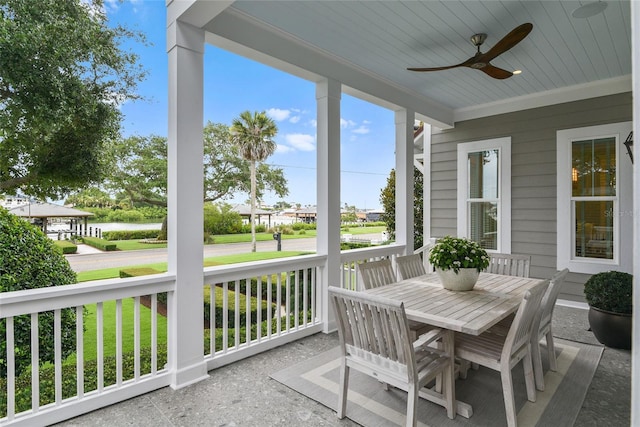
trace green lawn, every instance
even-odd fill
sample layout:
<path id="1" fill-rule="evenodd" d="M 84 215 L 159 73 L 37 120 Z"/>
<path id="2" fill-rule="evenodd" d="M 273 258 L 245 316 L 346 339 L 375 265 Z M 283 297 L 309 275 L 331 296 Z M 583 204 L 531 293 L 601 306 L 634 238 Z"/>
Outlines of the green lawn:
<path id="1" fill-rule="evenodd" d="M 204 259 L 204 266 L 213 266 L 218 265 L 273 259 L 310 254 L 310 252 L 302 251 L 274 251 L 272 252 L 260 252 L 228 255 L 216 257 L 211 257 Z M 133 268 L 150 267 L 162 272 L 167 272 L 167 262 L 159 263 L 144 264 L 132 266 L 111 268 L 81 272 L 77 272 L 77 281 L 82 282 L 114 278 L 119 278 L 119 273 L 122 268 Z"/>
<path id="2" fill-rule="evenodd" d="M 141 243 L 137 240 L 116 240 L 112 242 L 117 243 L 117 249 L 122 251 L 161 248 L 167 248 L 166 243 L 151 244 L 147 243 Z M 215 244 L 238 243 L 244 243 L 251 242 L 251 234 L 229 234 L 225 235 L 216 235 L 212 237 Z M 386 230 L 386 226 L 366 227 L 355 226 L 341 231 L 342 234 L 346 233 L 354 235 L 376 233 L 380 233 Z M 316 230 L 305 230 L 303 231 L 296 231 L 291 235 L 282 235 L 282 240 L 316 237 Z M 256 241 L 269 241 L 273 240 L 273 233 L 256 233 Z"/>
<path id="3" fill-rule="evenodd" d="M 85 361 L 97 359 L 97 304 L 85 305 L 84 324 L 85 328 L 83 345 Z M 104 356 L 116 354 L 116 301 L 108 301 L 103 304 L 103 352 Z M 122 350 L 123 354 L 134 352 L 134 298 L 127 298 L 122 300 Z M 151 343 L 151 310 L 143 305 L 140 305 L 140 342 L 141 348 L 150 347 Z M 167 322 L 165 316 L 157 315 L 157 343 L 167 343 Z M 67 359 L 65 363 L 75 363 L 75 353 Z"/>

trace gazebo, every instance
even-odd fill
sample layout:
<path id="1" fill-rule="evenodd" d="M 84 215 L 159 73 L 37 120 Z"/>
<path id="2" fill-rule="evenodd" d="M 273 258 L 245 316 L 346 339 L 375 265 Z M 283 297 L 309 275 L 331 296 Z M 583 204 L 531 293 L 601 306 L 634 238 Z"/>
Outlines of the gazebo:
<path id="1" fill-rule="evenodd" d="M 233 206 L 231 210 L 238 213 L 242 218 L 247 220 L 250 224 L 251 218 L 250 220 L 251 214 L 251 210 L 250 206 L 238 204 Z M 255 210 L 255 214 L 257 217 L 259 224 L 260 222 L 260 217 L 265 215 L 268 216 L 268 227 L 271 228 L 271 216 L 273 212 L 262 209 L 256 208 Z"/>
<path id="2" fill-rule="evenodd" d="M 30 203 L 10 209 L 9 212 L 20 217 L 33 218 L 37 218 L 42 220 L 42 229 L 45 234 L 47 233 L 47 223 L 49 218 L 70 218 L 76 221 L 83 217 L 84 221 L 84 228 L 87 229 L 87 218 L 95 214 L 76 209 L 54 204 L 44 202 L 42 203 Z"/>

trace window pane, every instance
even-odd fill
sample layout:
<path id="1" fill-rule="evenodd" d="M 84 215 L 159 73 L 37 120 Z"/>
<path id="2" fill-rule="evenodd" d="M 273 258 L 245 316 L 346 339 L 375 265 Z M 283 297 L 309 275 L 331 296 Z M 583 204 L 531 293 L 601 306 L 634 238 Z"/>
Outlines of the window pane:
<path id="1" fill-rule="evenodd" d="M 478 243 L 485 249 L 497 250 L 497 232 L 498 228 L 497 219 L 497 203 L 479 202 L 472 202 L 469 204 L 470 234 L 470 238 Z"/>
<path id="2" fill-rule="evenodd" d="M 575 257 L 598 258 L 613 259 L 613 222 L 614 218 L 613 211 L 613 201 L 579 201 L 575 202 L 575 209 L 576 227 L 575 231 L 576 239 L 576 244 L 574 253 Z"/>
<path id="3" fill-rule="evenodd" d="M 615 192 L 616 178 L 616 149 L 615 138 L 604 138 L 600 139 L 577 141 L 572 142 L 572 196 L 613 196 L 617 193 Z"/>
<path id="4" fill-rule="evenodd" d="M 483 198 L 498 199 L 498 149 L 484 151 L 469 153 L 468 158 L 469 194 L 469 198 Z"/>

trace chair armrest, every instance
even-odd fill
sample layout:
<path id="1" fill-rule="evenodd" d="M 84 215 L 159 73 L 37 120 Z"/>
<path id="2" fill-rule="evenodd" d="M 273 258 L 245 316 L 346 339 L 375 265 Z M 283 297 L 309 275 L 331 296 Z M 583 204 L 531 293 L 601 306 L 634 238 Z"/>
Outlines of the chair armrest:
<path id="1" fill-rule="evenodd" d="M 414 349 L 417 349 L 424 346 L 427 346 L 433 342 L 440 339 L 444 337 L 447 330 L 439 328 L 434 328 L 422 335 L 413 343 Z"/>

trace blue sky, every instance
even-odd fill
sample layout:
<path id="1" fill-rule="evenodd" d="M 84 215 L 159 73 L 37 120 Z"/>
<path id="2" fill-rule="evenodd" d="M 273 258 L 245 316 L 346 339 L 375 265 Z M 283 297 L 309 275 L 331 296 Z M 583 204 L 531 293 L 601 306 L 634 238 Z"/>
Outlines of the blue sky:
<path id="1" fill-rule="evenodd" d="M 267 163 L 281 167 L 288 181 L 289 195 L 282 199 L 271 193 L 266 194 L 265 203 L 272 204 L 281 200 L 308 205 L 316 204 L 316 132 L 315 121 L 316 115 L 315 84 L 215 47 L 207 44 L 204 59 L 205 86 L 204 105 L 204 120 L 228 125 L 243 111 L 266 111 L 277 123 L 278 133 L 275 139 L 278 145 L 276 153 L 267 159 Z M 377 209 L 381 207 L 379 197 L 390 171 L 394 166 L 394 117 L 391 111 L 343 94 L 341 106 L 341 171 L 341 202 L 363 209 Z M 123 24 L 144 33 L 151 45 L 129 44 L 124 46 L 138 53 L 150 76 L 139 85 L 139 91 L 147 100 L 127 103 L 122 106 L 124 116 L 123 135 L 167 135 L 167 70 L 165 1 L 159 0 L 117 2 L 106 0 L 105 5 L 110 22 Z M 243 203 L 248 200 L 248 194 L 237 194 L 229 203 Z"/>

